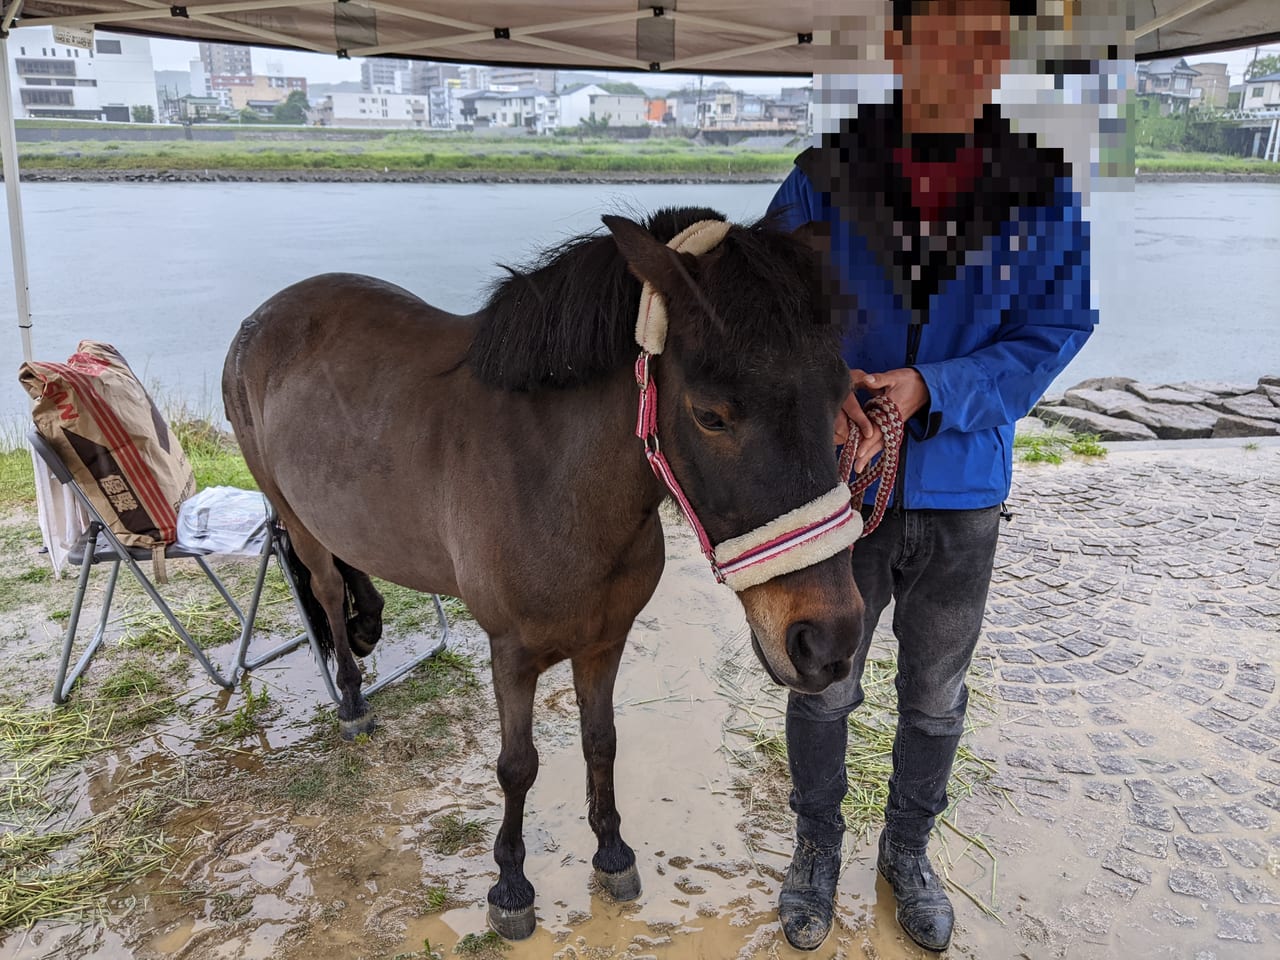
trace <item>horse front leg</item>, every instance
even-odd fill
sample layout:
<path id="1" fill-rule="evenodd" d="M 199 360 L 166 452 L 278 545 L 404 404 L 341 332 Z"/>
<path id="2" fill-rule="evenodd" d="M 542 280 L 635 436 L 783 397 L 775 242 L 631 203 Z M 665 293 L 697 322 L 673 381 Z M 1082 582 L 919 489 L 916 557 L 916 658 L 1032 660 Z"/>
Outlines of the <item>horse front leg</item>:
<path id="1" fill-rule="evenodd" d="M 488 892 L 489 923 L 498 934 L 508 940 L 520 940 L 531 936 L 535 928 L 534 889 L 524 873 L 525 847 L 523 839 L 523 819 L 526 797 L 536 778 L 539 760 L 532 736 L 532 711 L 538 673 L 521 647 L 510 648 L 507 643 L 495 642 L 492 646 L 492 673 L 500 720 L 502 744 L 497 766 L 497 777 L 504 794 L 504 817 L 494 845 L 494 856 L 500 872 L 500 879 Z"/>
<path id="2" fill-rule="evenodd" d="M 616 754 L 616 734 L 614 718 L 613 693 L 616 676 L 625 641 L 625 635 L 620 641 L 602 651 L 573 658 L 572 664 L 581 725 L 583 749 L 587 767 L 588 822 L 597 836 L 598 848 L 592 862 L 601 885 L 617 901 L 634 900 L 641 894 L 641 885 L 633 851 L 620 836 L 620 819 L 615 802 L 614 765 Z"/>

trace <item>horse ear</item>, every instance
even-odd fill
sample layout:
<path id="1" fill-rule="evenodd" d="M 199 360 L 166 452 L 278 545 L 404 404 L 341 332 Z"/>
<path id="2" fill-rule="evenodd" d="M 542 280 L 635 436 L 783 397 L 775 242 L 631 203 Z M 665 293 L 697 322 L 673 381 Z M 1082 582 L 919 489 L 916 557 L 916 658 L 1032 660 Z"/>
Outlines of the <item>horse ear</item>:
<path id="1" fill-rule="evenodd" d="M 815 252 L 826 257 L 830 251 L 830 224 L 825 221 L 810 221 L 799 226 L 792 232 L 792 236 L 803 242 Z"/>
<path id="2" fill-rule="evenodd" d="M 685 263 L 685 257 L 659 241 L 647 230 L 627 218 L 606 214 L 602 219 L 605 225 L 610 231 L 632 274 L 643 282 L 647 282 L 664 295 L 668 295 L 687 284 L 693 257 L 688 257 L 689 263 Z"/>

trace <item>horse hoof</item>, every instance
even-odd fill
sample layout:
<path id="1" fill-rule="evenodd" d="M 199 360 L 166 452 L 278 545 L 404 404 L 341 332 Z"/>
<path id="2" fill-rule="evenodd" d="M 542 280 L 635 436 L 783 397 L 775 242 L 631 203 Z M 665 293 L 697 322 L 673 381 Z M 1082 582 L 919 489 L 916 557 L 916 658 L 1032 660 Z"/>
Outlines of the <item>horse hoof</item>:
<path id="1" fill-rule="evenodd" d="M 376 715 L 370 712 L 363 716 L 352 720 L 339 719 L 340 732 L 342 739 L 346 741 L 353 741 L 360 735 L 371 735 L 377 726 Z"/>
<path id="2" fill-rule="evenodd" d="M 639 897 L 642 891 L 640 877 L 635 864 L 624 870 L 616 873 L 610 873 L 597 869 L 594 873 L 602 886 L 616 901 L 623 902 L 634 900 Z"/>
<path id="3" fill-rule="evenodd" d="M 510 941 L 517 941 L 526 939 L 534 933 L 536 926 L 534 909 L 532 905 L 516 910 L 508 910 L 489 904 L 488 920 L 490 927 L 504 939 Z"/>

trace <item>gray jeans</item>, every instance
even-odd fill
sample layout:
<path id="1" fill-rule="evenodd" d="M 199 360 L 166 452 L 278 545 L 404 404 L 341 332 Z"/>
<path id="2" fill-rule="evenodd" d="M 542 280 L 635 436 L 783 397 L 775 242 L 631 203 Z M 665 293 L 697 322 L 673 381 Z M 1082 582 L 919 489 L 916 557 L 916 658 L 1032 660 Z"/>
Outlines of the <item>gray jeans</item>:
<path id="1" fill-rule="evenodd" d="M 838 843 L 845 827 L 839 808 L 847 789 L 845 766 L 849 713 L 864 701 L 861 678 L 874 629 L 891 597 L 895 600 L 892 628 L 898 642 L 898 717 L 886 815 L 888 841 L 902 851 L 923 852 L 935 819 L 947 806 L 946 786 L 963 729 L 969 691 L 964 680 L 980 633 L 998 536 L 999 507 L 973 510 L 890 510 L 874 533 L 857 543 L 851 555 L 854 578 L 866 605 L 863 638 L 849 677 L 815 696 L 790 692 L 786 722 L 792 784 L 791 807 L 797 815 L 797 834 L 823 846 Z"/>

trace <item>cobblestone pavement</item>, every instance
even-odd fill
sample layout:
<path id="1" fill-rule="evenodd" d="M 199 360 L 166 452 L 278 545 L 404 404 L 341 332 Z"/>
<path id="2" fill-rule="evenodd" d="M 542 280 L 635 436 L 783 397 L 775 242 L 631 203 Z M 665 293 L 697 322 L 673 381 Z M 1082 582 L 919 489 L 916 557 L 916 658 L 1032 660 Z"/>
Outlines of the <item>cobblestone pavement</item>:
<path id="1" fill-rule="evenodd" d="M 1024 957 L 1163 956 L 1203 960 L 1280 956 L 1280 611 L 1280 446 L 1118 454 L 1097 463 L 1020 469 L 1011 504 L 1016 516 L 1001 539 L 980 669 L 990 672 L 1001 719 L 978 740 L 999 764 L 998 785 L 1006 788 L 1019 813 L 983 828 L 1010 857 L 1000 859 L 1002 897 L 1020 904 L 1006 916 L 1029 947 Z"/>

